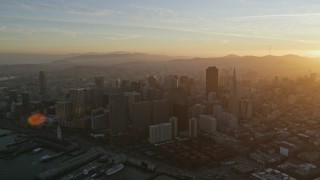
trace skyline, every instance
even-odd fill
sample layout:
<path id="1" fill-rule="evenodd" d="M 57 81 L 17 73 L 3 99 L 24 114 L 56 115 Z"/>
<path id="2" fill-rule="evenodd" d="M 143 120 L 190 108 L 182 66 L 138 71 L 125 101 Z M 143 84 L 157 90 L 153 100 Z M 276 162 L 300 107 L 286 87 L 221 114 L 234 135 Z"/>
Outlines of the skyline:
<path id="1" fill-rule="evenodd" d="M 215 1 L 203 0 L 196 3 L 190 0 L 182 1 L 131 1 L 97 0 L 89 1 L 82 0 L 75 2 L 61 0 L 52 2 L 35 0 L 31 1 L 7 0 L 0 0 L 1 4 L 0 11 L 0 53 L 48 53 L 55 54 L 95 52 L 102 53 L 117 51 L 142 52 L 146 53 L 205 57 L 212 56 L 221 56 L 229 54 L 248 55 L 256 55 L 261 56 L 269 54 L 269 47 L 272 55 L 296 54 L 306 56 L 320 56 L 320 40 L 317 36 L 320 27 L 319 18 L 320 2 L 313 0 L 306 4 L 297 0 L 287 0 L 262 2 L 257 0 Z"/>

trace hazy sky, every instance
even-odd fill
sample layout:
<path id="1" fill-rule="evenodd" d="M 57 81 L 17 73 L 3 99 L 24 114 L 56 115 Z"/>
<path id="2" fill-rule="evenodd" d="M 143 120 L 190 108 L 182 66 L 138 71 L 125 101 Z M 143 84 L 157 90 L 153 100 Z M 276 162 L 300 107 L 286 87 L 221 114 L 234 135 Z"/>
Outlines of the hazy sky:
<path id="1" fill-rule="evenodd" d="M 244 55 L 269 55 L 269 45 L 271 48 L 271 54 L 277 55 L 290 53 L 303 55 L 320 56 L 320 0 L 309 0 L 305 1 L 299 0 L 49 0 L 0 0 L 0 52 L 57 53 L 74 53 L 122 51 L 141 52 L 161 54 L 195 56 L 218 56 L 233 53 Z"/>

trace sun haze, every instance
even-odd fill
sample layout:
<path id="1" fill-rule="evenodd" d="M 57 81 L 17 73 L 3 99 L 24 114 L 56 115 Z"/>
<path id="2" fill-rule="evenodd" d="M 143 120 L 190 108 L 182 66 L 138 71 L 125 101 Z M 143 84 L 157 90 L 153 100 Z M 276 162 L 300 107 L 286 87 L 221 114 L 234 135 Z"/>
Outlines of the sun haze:
<path id="1" fill-rule="evenodd" d="M 275 55 L 296 54 L 310 56 L 319 56 L 320 41 L 319 36 L 320 15 L 319 10 L 320 1 L 311 1 L 305 2 L 297 0 L 271 0 L 267 1 L 249 0 L 201 0 L 197 1 L 189 0 L 180 1 L 176 0 L 149 1 L 145 0 L 139 1 L 123 0 L 125 1 L 112 0 L 104 1 L 96 0 L 84 1 L 86 0 L 73 1 L 59 0 L 55 1 L 43 0 L 24 1 L 20 0 L 1 0 L 0 15 L 0 53 L 52 53 L 56 54 L 67 53 L 105 52 L 120 51 L 141 52 L 172 55 L 202 56 L 219 56 L 232 53 L 242 55 L 266 55 L 270 53 Z"/>

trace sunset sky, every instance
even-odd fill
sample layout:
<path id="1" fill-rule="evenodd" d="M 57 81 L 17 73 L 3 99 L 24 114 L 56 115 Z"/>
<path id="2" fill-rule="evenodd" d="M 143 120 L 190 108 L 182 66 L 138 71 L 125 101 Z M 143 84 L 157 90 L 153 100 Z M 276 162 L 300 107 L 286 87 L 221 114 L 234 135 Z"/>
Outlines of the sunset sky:
<path id="1" fill-rule="evenodd" d="M 320 56 L 320 0 L 314 0 L 303 1 L 299 0 L 73 0 L 24 0 L 0 0 L 0 53 L 75 53 L 125 51 L 159 54 L 206 57 L 211 56 L 220 56 L 229 54 L 250 55 L 268 55 L 270 46 L 272 55 L 295 54 L 310 56 Z"/>

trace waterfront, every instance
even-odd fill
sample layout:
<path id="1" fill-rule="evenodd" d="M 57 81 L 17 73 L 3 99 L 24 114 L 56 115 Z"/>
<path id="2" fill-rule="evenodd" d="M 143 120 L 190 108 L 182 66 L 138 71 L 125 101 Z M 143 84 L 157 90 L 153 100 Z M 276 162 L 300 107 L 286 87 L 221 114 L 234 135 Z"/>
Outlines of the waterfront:
<path id="1" fill-rule="evenodd" d="M 57 152 L 44 148 L 43 147 L 43 151 L 39 152 L 38 154 L 34 154 L 30 152 L 25 153 L 21 154 L 15 158 L 6 160 L 0 159 L 0 179 L 6 180 L 7 179 L 21 179 L 23 176 L 23 179 L 34 179 L 37 174 L 41 172 L 49 169 L 57 165 L 65 160 L 69 159 L 71 158 L 67 156 L 63 156 L 50 162 L 44 163 L 39 162 L 40 158 L 46 155 L 52 155 L 57 153 Z M 154 174 L 150 173 L 152 172 L 145 171 L 135 167 L 130 166 L 126 166 L 124 169 L 117 173 L 110 176 L 104 176 L 98 179 L 122 180 L 146 179 Z M 6 136 L 0 137 L 0 149 L 5 148 L 7 144 L 12 143 L 17 136 L 17 134 L 11 134 Z M 89 165 L 86 165 L 82 167 L 68 173 L 74 175 L 82 171 Z M 167 176 L 159 176 L 154 179 L 158 180 L 162 180 L 166 179 L 173 180 L 175 179 Z M 7 133 L 13 132 L 8 130 L 3 129 L 0 129 L 0 134 Z M 61 179 L 67 175 L 66 173 L 65 175 L 57 179 Z"/>

